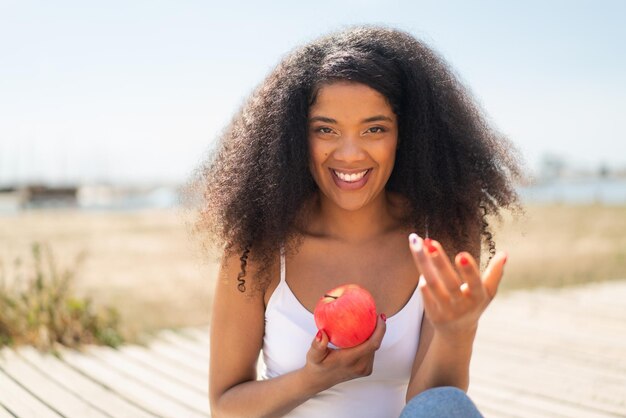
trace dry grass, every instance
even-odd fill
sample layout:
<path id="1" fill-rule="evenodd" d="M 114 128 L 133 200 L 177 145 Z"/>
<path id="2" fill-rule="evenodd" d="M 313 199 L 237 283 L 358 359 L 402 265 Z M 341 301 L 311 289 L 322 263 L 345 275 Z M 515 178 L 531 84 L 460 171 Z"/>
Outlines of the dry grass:
<path id="1" fill-rule="evenodd" d="M 212 285 L 210 278 L 215 275 L 215 264 L 201 260 L 198 249 L 189 236 L 181 212 L 164 210 L 135 212 L 104 212 L 50 211 L 29 211 L 14 215 L 0 217 L 0 258 L 8 261 L 20 257 L 25 258 L 30 250 L 31 243 L 37 241 L 48 243 L 53 250 L 59 266 L 70 266 L 78 254 L 85 250 L 86 257 L 75 279 L 76 294 L 92 296 L 96 305 L 115 307 L 120 312 L 125 338 L 132 340 L 142 333 L 165 327 L 205 324 L 209 319 Z M 12 276 L 9 270 L 7 277 Z"/>
<path id="2" fill-rule="evenodd" d="M 209 320 L 213 282 L 217 267 L 210 259 L 203 260 L 197 244 L 189 235 L 182 212 L 162 210 L 120 213 L 103 213 L 49 210 L 0 216 L 0 258 L 7 260 L 26 255 L 35 241 L 50 243 L 60 266 L 69 265 L 82 250 L 88 254 L 76 278 L 76 288 L 79 293 L 93 297 L 95 304 L 112 305 L 120 312 L 126 337 L 132 340 L 139 333 L 166 327 L 205 324 Z M 534 206 L 527 208 L 526 217 L 513 222 L 508 215 L 496 229 L 497 249 L 507 249 L 510 255 L 502 290 L 540 286 L 560 286 L 592 281 L 626 278 L 626 207 L 578 206 Z"/>
<path id="3" fill-rule="evenodd" d="M 90 299 L 73 295 L 73 281 L 82 261 L 82 253 L 78 256 L 74 264 L 68 268 L 60 269 L 49 246 L 34 243 L 31 248 L 31 258 L 27 260 L 17 258 L 13 264 L 14 279 L 10 285 L 6 285 L 5 275 L 6 267 L 0 263 L 0 341 L 0 348 L 4 345 L 30 344 L 44 351 L 53 350 L 57 342 L 66 346 L 75 347 L 85 344 L 102 344 L 115 347 L 124 342 L 119 332 L 119 314 L 112 308 L 94 309 Z"/>
<path id="4" fill-rule="evenodd" d="M 626 279 L 626 206 L 580 206 L 552 205 L 550 206 L 529 206 L 525 216 L 514 221 L 510 216 L 504 217 L 503 222 L 495 228 L 497 249 L 507 250 L 510 254 L 505 278 L 501 286 L 502 290 L 507 290 L 542 286 L 554 287 L 614 279 Z"/>

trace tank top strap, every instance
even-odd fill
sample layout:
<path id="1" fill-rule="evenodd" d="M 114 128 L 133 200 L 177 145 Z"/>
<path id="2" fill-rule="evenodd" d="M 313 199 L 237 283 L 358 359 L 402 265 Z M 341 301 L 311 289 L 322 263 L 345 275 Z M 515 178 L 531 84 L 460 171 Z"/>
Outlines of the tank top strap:
<path id="1" fill-rule="evenodd" d="M 285 282 L 285 273 L 286 269 L 285 262 L 285 250 L 283 245 L 281 243 L 280 248 L 280 280 L 281 282 Z"/>

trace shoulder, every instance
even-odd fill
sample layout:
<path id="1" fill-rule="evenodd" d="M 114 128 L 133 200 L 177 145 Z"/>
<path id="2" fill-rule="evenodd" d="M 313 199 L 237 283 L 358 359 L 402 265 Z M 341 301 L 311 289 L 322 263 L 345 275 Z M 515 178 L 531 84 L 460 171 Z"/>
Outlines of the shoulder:
<path id="1" fill-rule="evenodd" d="M 263 294 L 271 284 L 273 278 L 279 270 L 280 252 L 278 247 L 275 253 L 258 255 L 252 250 L 244 250 L 237 252 L 224 253 L 220 259 L 220 263 L 216 286 L 216 290 L 223 290 L 227 286 L 229 293 L 233 291 L 245 296 L 250 299 L 262 298 Z"/>

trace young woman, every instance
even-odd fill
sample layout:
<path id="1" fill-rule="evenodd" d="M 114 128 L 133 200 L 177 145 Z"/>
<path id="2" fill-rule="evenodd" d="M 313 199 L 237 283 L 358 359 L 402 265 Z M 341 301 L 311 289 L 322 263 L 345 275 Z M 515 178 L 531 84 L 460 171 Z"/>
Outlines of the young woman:
<path id="1" fill-rule="evenodd" d="M 330 417 L 481 416 L 465 394 L 469 384 L 469 365 L 479 317 L 495 295 L 507 256 L 496 251 L 485 217 L 519 204 L 512 182 L 521 173 L 508 141 L 491 127 L 446 63 L 425 45 L 405 32 L 381 27 L 357 27 L 323 37 L 290 53 L 254 92 L 224 132 L 216 150 L 201 171 L 205 198 L 199 225 L 223 253 L 215 291 L 212 317 L 209 384 L 212 413 L 217 417 Z M 328 336 L 314 325 L 313 310 L 318 300 L 330 289 L 349 282 L 361 285 L 373 295 L 380 316 L 372 337 L 354 348 L 338 349 L 329 344 Z M 480 255 L 483 240 L 492 256 L 481 274 Z M 257 361 L 262 352 L 263 375 L 257 376 Z"/>

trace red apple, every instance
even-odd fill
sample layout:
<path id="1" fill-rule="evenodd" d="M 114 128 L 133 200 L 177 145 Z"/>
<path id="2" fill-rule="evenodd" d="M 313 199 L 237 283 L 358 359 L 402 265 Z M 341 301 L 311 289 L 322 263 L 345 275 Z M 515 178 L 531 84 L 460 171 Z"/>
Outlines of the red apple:
<path id="1" fill-rule="evenodd" d="M 328 336 L 331 343 L 340 348 L 347 348 L 355 346 L 368 339 L 376 328 L 377 318 L 375 303 L 371 294 L 365 289 L 355 284 L 346 284 L 328 291 L 318 302 L 314 311 L 314 317 L 317 328 L 324 331 Z"/>

